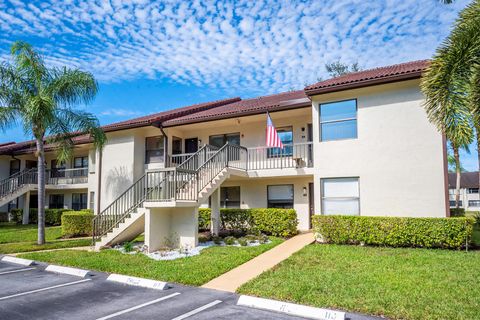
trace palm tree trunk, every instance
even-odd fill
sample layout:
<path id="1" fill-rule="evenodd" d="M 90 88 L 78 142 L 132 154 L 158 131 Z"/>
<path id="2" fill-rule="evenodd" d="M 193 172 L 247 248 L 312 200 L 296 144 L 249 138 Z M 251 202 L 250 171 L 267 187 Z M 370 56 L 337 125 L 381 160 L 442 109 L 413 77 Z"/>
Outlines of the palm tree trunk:
<path id="1" fill-rule="evenodd" d="M 452 146 L 455 160 L 456 180 L 455 199 L 455 206 L 457 210 L 459 208 L 460 194 L 461 171 L 460 164 L 459 148 L 456 146 Z"/>
<path id="2" fill-rule="evenodd" d="M 44 145 L 43 138 L 37 138 L 36 141 L 37 152 L 38 164 L 38 237 L 37 242 L 40 246 L 45 243 L 45 162 Z"/>
<path id="3" fill-rule="evenodd" d="M 478 182 L 480 187 L 480 126 L 477 126 L 476 130 L 477 154 L 477 158 L 479 166 L 478 171 Z"/>

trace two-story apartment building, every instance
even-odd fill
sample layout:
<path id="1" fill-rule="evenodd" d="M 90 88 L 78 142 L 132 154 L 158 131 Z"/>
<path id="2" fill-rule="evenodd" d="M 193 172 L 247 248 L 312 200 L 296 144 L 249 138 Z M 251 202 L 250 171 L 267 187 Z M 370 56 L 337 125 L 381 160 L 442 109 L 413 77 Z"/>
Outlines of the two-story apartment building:
<path id="1" fill-rule="evenodd" d="M 459 207 L 464 209 L 468 211 L 480 211 L 480 201 L 478 171 L 474 172 L 461 172 L 460 189 L 460 196 Z M 456 173 L 449 173 L 449 204 L 452 208 L 456 206 L 455 200 L 456 178 Z"/>
<path id="2" fill-rule="evenodd" d="M 48 149 L 47 205 L 51 207 L 90 208 L 97 214 L 94 228 L 99 247 L 131 238 L 141 232 L 145 232 L 145 242 L 152 251 L 162 245 L 167 237 L 174 236 L 181 245 L 196 245 L 198 206 L 210 206 L 215 220 L 221 207 L 251 208 L 260 207 L 294 208 L 297 212 L 300 231 L 311 228 L 311 216 L 315 214 L 336 214 L 390 216 L 442 217 L 448 216 L 448 188 L 445 139 L 428 120 L 422 105 L 424 99 L 419 87 L 421 74 L 429 62 L 418 61 L 363 71 L 320 82 L 301 90 L 248 99 L 234 98 L 198 104 L 104 126 L 108 141 L 102 151 L 95 151 L 87 136 L 78 136 L 74 159 L 64 165 L 55 161 L 55 150 Z M 35 180 L 29 180 L 28 172 L 36 172 L 32 141 L 0 145 L 0 176 L 5 191 L 0 196 L 0 210 L 6 211 L 8 206 L 17 206 L 27 209 L 35 205 Z M 270 115 L 284 145 L 282 149 L 265 147 L 266 111 Z"/>

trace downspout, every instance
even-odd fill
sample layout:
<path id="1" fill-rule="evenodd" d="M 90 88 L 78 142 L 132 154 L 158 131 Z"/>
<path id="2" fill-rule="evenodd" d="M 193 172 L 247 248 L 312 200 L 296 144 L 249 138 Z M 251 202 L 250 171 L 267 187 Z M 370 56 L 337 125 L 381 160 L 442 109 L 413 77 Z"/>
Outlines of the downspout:
<path id="1" fill-rule="evenodd" d="M 102 164 L 103 155 L 103 151 L 101 148 L 99 151 L 98 167 L 97 186 L 97 201 L 96 205 L 97 207 L 96 214 L 100 214 L 101 210 L 100 212 L 101 205 L 100 207 L 101 201 L 101 192 L 102 182 L 101 184 L 102 176 L 102 169 L 103 165 Z"/>

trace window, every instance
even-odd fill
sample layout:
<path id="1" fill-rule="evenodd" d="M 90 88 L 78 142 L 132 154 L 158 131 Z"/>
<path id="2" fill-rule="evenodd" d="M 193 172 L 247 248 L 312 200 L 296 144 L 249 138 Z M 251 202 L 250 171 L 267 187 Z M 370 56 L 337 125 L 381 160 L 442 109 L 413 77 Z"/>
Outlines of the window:
<path id="1" fill-rule="evenodd" d="M 10 163 L 10 173 L 9 171 L 10 176 L 14 174 L 19 172 L 20 170 L 20 160 L 11 160 Z"/>
<path id="2" fill-rule="evenodd" d="M 164 160 L 164 137 L 162 136 L 156 136 L 154 137 L 147 137 L 146 140 L 146 163 L 156 163 L 163 162 Z"/>
<path id="3" fill-rule="evenodd" d="M 95 202 L 95 192 L 91 191 L 90 194 L 90 196 L 89 209 L 93 211 L 94 210 L 95 210 L 94 206 Z"/>
<path id="4" fill-rule="evenodd" d="M 322 214 L 327 215 L 333 215 L 337 214 L 342 215 L 359 215 L 359 178 L 330 178 L 321 180 L 322 191 Z"/>
<path id="5" fill-rule="evenodd" d="M 455 200 L 450 200 L 449 203 L 450 207 L 456 207 L 456 205 Z M 459 202 L 459 207 L 462 207 L 463 205 L 461 199 Z"/>
<path id="6" fill-rule="evenodd" d="M 471 207 L 480 207 L 480 200 L 469 200 L 468 202 L 468 206 Z"/>
<path id="7" fill-rule="evenodd" d="M 468 193 L 471 194 L 478 194 L 479 192 L 479 188 L 468 188 Z"/>
<path id="8" fill-rule="evenodd" d="M 49 197 L 49 208 L 52 209 L 63 209 L 64 207 L 64 195 L 62 194 L 51 194 Z"/>
<path id="9" fill-rule="evenodd" d="M 222 208 L 240 208 L 240 187 L 238 186 L 235 186 L 231 187 L 221 187 L 220 190 L 220 204 Z"/>
<path id="10" fill-rule="evenodd" d="M 52 160 L 51 163 L 51 171 L 52 177 L 56 178 L 61 177 L 65 177 L 65 169 L 66 167 L 65 162 L 59 162 L 56 160 Z"/>
<path id="11" fill-rule="evenodd" d="M 230 144 L 236 145 L 240 145 L 240 133 L 231 133 L 229 134 L 213 135 L 209 137 L 209 144 L 211 145 L 219 148 L 223 146 L 228 142 Z"/>
<path id="12" fill-rule="evenodd" d="M 294 200 L 294 189 L 293 185 L 271 185 L 267 187 L 267 208 L 293 208 Z"/>
<path id="13" fill-rule="evenodd" d="M 357 138 L 357 105 L 356 100 L 348 100 L 346 101 L 342 101 L 323 104 L 320 105 L 320 133 L 321 141 L 326 141 L 346 139 Z"/>
<path id="14" fill-rule="evenodd" d="M 74 168 L 88 168 L 88 157 L 86 156 L 82 157 L 75 157 L 74 160 Z"/>
<path id="15" fill-rule="evenodd" d="M 281 141 L 284 146 L 284 148 L 269 148 L 267 154 L 269 158 L 275 157 L 286 156 L 292 156 L 293 152 L 293 131 L 292 127 L 282 127 L 284 128 L 279 128 L 278 127 L 277 132 Z"/>
<path id="16" fill-rule="evenodd" d="M 72 209 L 76 211 L 80 210 L 87 209 L 87 193 L 73 193 L 72 196 Z"/>

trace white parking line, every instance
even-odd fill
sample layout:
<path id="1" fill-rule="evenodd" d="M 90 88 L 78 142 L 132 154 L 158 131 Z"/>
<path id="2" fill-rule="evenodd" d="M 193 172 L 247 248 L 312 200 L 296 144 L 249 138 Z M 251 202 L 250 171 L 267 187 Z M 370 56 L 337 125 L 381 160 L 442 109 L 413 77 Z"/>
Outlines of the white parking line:
<path id="1" fill-rule="evenodd" d="M 27 271 L 31 270 L 35 270 L 37 268 L 31 267 L 33 268 L 28 268 L 13 270 L 2 272 L 0 272 L 0 275 L 9 274 L 14 273 Z"/>
<path id="2" fill-rule="evenodd" d="M 88 281 L 91 281 L 91 279 L 82 279 L 84 280 L 75 281 L 58 285 L 53 286 L 39 289 L 34 290 L 20 293 L 2 297 L 0 297 L 0 301 L 16 297 L 30 294 L 44 291 L 62 287 L 78 284 Z"/>
<path id="3" fill-rule="evenodd" d="M 108 319 L 127 313 L 141 308 L 152 304 L 172 298 L 178 295 L 180 295 L 181 294 L 177 292 L 166 296 L 162 297 L 158 299 L 148 302 L 123 310 L 117 312 L 106 316 L 101 318 L 95 319 L 98 320 L 104 320 Z"/>
<path id="4" fill-rule="evenodd" d="M 200 312 L 207 309 L 212 307 L 223 302 L 220 300 L 216 300 L 212 302 L 193 310 L 189 312 L 179 316 L 171 320 L 181 320 L 187 318 Z"/>

